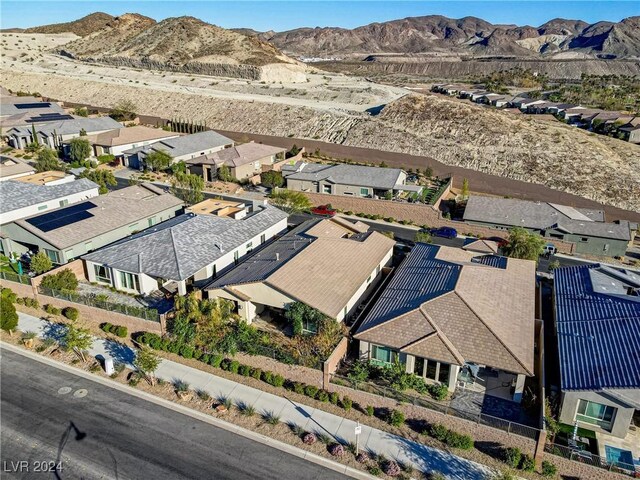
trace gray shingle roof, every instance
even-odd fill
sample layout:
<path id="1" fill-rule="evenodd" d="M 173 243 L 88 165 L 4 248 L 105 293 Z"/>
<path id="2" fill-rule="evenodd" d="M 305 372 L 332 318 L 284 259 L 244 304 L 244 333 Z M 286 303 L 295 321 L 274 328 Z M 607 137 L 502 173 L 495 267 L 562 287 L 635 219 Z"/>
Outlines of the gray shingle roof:
<path id="1" fill-rule="evenodd" d="M 52 135 L 54 131 L 59 135 L 77 134 L 83 129 L 88 133 L 106 130 L 111 130 L 120 128 L 124 128 L 120 123 L 109 117 L 108 116 L 94 118 L 76 117 L 71 120 L 62 120 L 50 122 L 44 122 L 39 124 L 35 124 L 36 131 L 47 136 Z M 30 135 L 32 131 L 32 125 L 21 127 L 15 127 L 7 131 L 7 134 L 17 133 L 19 135 Z"/>
<path id="2" fill-rule="evenodd" d="M 0 213 L 7 213 L 22 208 L 46 202 L 54 199 L 66 197 L 66 196 L 99 188 L 97 184 L 87 179 L 80 179 L 74 181 L 57 185 L 38 185 L 12 180 L 0 182 Z"/>
<path id="3" fill-rule="evenodd" d="M 134 273 L 143 273 L 153 277 L 175 280 L 186 280 L 200 270 L 209 265 L 225 254 L 244 244 L 264 231 L 287 218 L 287 214 L 272 206 L 265 206 L 253 214 L 238 220 L 232 218 L 206 215 L 185 214 L 151 228 L 84 256 L 85 260 L 103 264 L 118 269 Z"/>
<path id="4" fill-rule="evenodd" d="M 471 196 L 465 209 L 464 220 L 510 226 L 518 226 L 533 229 L 543 230 L 556 227 L 570 233 L 616 239 L 630 239 L 629 222 L 611 223 L 604 223 L 604 211 L 577 208 L 549 203 L 480 196 Z"/>
<path id="5" fill-rule="evenodd" d="M 291 179 L 309 181 L 317 181 L 324 180 L 332 183 L 344 185 L 366 186 L 382 190 L 391 190 L 395 188 L 396 184 L 402 183 L 399 178 L 403 170 L 399 169 L 361 166 L 344 164 L 326 165 L 300 164 L 296 172 L 285 175 L 287 179 Z"/>
<path id="6" fill-rule="evenodd" d="M 199 154 L 203 151 L 211 148 L 220 147 L 233 144 L 232 140 L 214 131 L 205 131 L 197 133 L 160 141 L 148 146 L 131 149 L 123 152 L 129 154 L 140 152 L 147 152 L 151 150 L 164 151 L 175 157 L 192 154 Z"/>

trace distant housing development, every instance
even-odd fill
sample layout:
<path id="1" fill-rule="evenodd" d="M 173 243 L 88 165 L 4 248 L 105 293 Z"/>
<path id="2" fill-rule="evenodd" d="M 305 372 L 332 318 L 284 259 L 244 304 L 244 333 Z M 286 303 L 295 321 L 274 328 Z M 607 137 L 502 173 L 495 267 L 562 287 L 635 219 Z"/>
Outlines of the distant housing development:
<path id="1" fill-rule="evenodd" d="M 595 264 L 562 268 L 555 273 L 554 289 L 556 334 L 558 346 L 562 395 L 560 421 L 564 423 L 595 431 L 604 448 L 605 444 L 618 445 L 610 441 L 609 436 L 624 438 L 628 435 L 634 411 L 640 409 L 640 274 L 628 270 Z"/>
<path id="2" fill-rule="evenodd" d="M 521 401 L 526 377 L 534 375 L 535 291 L 535 262 L 476 253 L 460 249 L 418 243 L 400 265 L 354 336 L 359 342 L 360 357 L 382 365 L 388 365 L 398 361 L 405 365 L 406 371 L 424 378 L 429 382 L 438 382 L 446 385 L 450 391 L 460 388 L 503 397 L 517 402 Z"/>
<path id="3" fill-rule="evenodd" d="M 584 209 L 549 203 L 480 196 L 470 196 L 463 217 L 465 222 L 500 229 L 519 227 L 538 233 L 553 242 L 554 239 L 575 243 L 575 252 L 594 255 L 613 256 L 623 256 L 635 234 L 636 226 L 625 220 L 614 223 L 604 222 L 604 213 L 599 210 Z"/>

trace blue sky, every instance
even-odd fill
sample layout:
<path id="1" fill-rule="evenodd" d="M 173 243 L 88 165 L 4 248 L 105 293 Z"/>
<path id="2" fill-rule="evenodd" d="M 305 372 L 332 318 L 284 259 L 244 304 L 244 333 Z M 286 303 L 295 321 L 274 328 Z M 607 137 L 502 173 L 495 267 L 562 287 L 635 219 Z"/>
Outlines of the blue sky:
<path id="1" fill-rule="evenodd" d="M 74 20 L 92 12 L 101 11 L 114 15 L 130 12 L 140 13 L 159 20 L 169 17 L 190 15 L 226 28 L 247 27 L 262 31 L 272 29 L 278 31 L 305 26 L 337 26 L 350 28 L 371 23 L 412 16 L 439 14 L 454 18 L 476 16 L 491 22 L 537 26 L 553 18 L 581 19 L 591 23 L 601 20 L 617 21 L 629 16 L 640 15 L 640 1 L 578 1 L 566 0 L 544 1 L 454 1 L 409 2 L 403 1 L 260 1 L 174 1 L 131 1 L 115 0 L 96 2 L 78 0 L 74 1 L 33 1 L 29 0 L 11 1 L 1 0 L 0 24 L 3 28 L 14 27 L 25 27 Z"/>

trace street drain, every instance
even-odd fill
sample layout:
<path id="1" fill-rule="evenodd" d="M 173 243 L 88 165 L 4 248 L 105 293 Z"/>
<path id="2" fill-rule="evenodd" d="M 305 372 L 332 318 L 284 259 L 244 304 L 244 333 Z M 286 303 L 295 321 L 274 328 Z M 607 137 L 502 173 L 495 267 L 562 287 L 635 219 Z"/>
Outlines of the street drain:
<path id="1" fill-rule="evenodd" d="M 62 387 L 58 389 L 58 394 L 63 395 L 70 393 L 72 390 L 72 388 L 68 387 Z"/>
<path id="2" fill-rule="evenodd" d="M 85 397 L 88 393 L 89 392 L 85 389 L 78 389 L 80 390 L 76 390 L 73 394 L 74 397 L 79 398 Z"/>

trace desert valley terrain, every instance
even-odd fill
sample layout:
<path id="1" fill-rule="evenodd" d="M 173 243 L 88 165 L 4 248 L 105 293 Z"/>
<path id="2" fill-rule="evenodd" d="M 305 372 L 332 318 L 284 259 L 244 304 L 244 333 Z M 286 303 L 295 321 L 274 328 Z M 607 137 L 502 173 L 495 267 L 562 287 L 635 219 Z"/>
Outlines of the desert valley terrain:
<path id="1" fill-rule="evenodd" d="M 431 157 L 445 164 L 465 167 L 491 174 L 536 183 L 629 210 L 640 211 L 640 149 L 637 145 L 568 126 L 549 116 L 528 116 L 512 111 L 497 110 L 428 92 L 428 79 L 424 88 L 321 70 L 322 63 L 303 63 L 298 59 L 312 53 L 304 46 L 317 40 L 318 32 L 307 41 L 294 36 L 225 30 L 187 16 L 158 22 L 136 14 L 113 17 L 96 15 L 87 20 L 17 32 L 3 32 L 0 39 L 3 52 L 0 84 L 13 91 L 35 92 L 57 100 L 110 108 L 121 100 L 132 100 L 140 114 L 186 118 L 222 130 L 309 139 Z M 454 47 L 459 55 L 475 52 L 505 54 L 504 49 L 538 62 L 546 61 L 545 53 L 579 56 L 580 61 L 603 63 L 596 51 L 600 47 L 576 33 L 516 33 L 495 28 L 474 47 Z M 623 60 L 608 62 L 626 73 L 636 72 L 639 60 L 627 57 L 630 47 L 621 47 L 633 32 L 633 25 L 622 24 L 609 36 Z M 343 51 L 350 62 L 363 47 L 371 54 L 389 53 L 372 41 L 361 48 L 321 48 L 321 56 L 336 55 Z M 444 52 L 444 40 L 434 39 L 435 32 L 427 40 Z M 467 35 L 462 27 L 458 36 Z M 508 39 L 518 35 L 516 43 Z M 290 52 L 298 44 L 298 52 Z"/>

